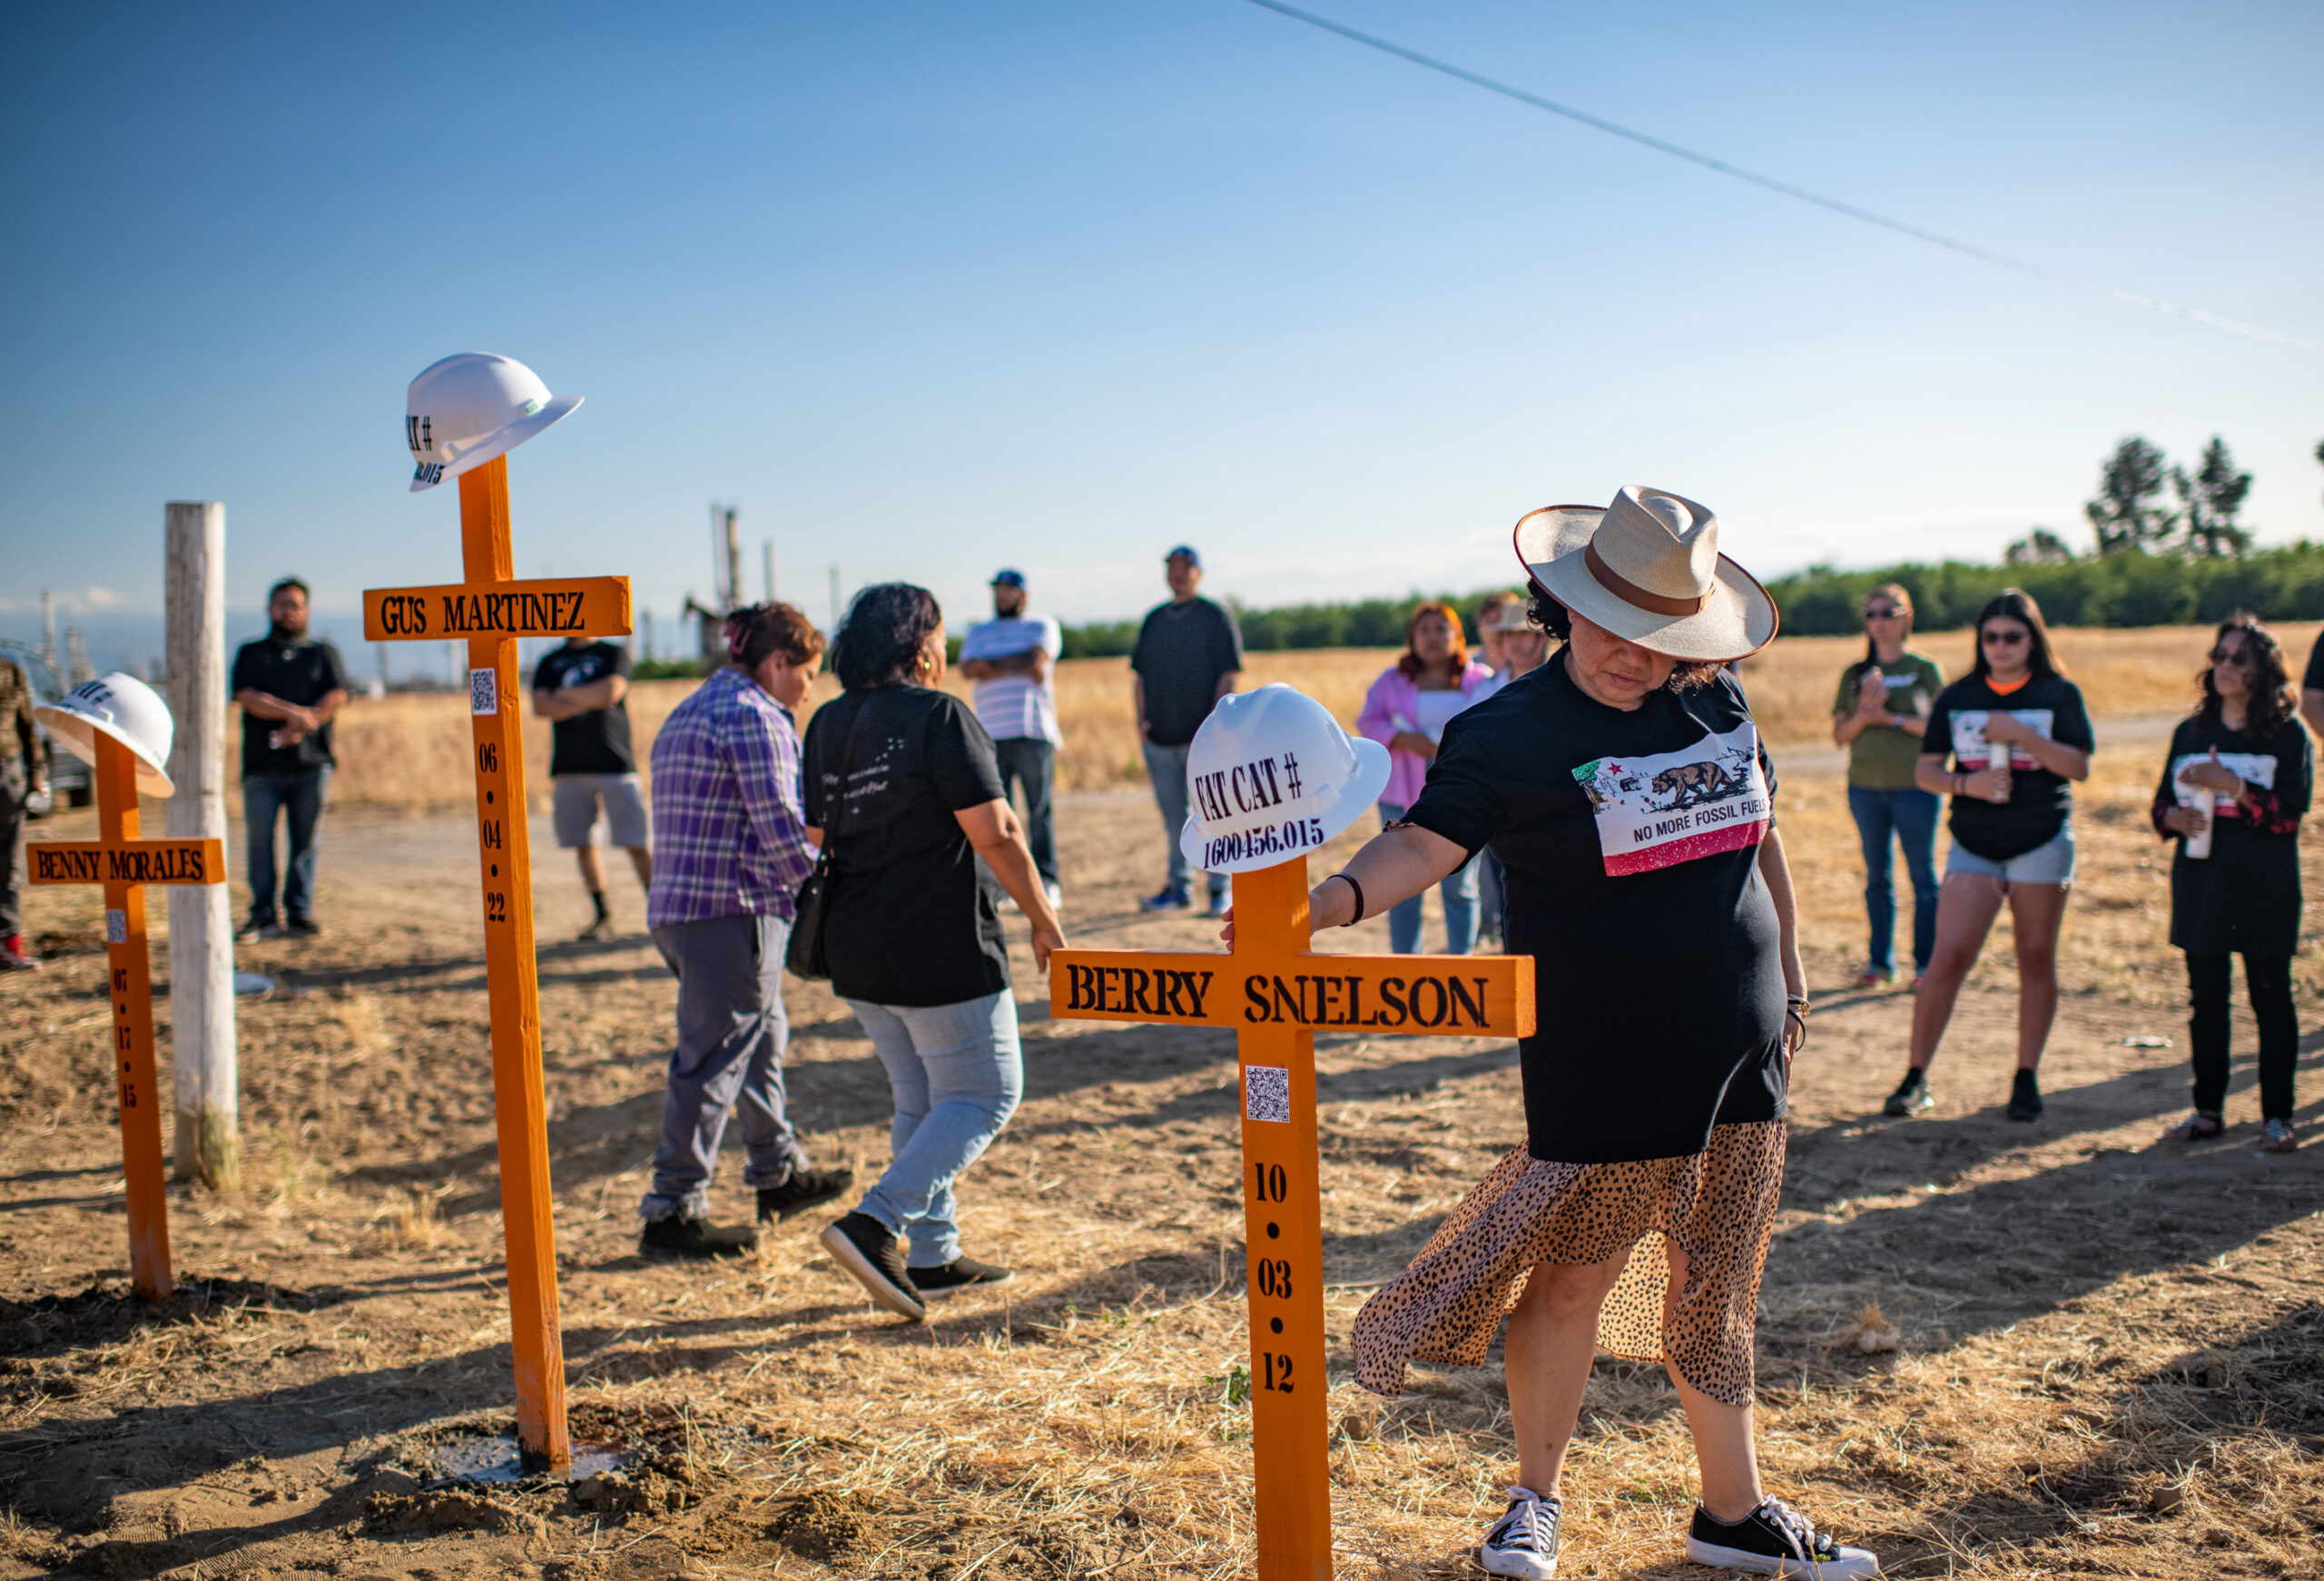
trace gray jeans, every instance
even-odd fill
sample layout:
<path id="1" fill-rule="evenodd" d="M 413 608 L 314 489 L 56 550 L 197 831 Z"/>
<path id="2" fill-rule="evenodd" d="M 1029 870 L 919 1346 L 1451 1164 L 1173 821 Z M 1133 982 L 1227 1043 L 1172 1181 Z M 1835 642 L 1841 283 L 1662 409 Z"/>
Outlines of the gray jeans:
<path id="1" fill-rule="evenodd" d="M 1190 870 L 1180 844 L 1180 836 L 1189 810 L 1187 774 L 1189 743 L 1164 747 L 1147 741 L 1141 743 L 1147 771 L 1165 828 L 1167 850 L 1167 889 L 1183 893 L 1188 887 Z M 1208 893 L 1215 899 L 1227 893 L 1227 876 L 1215 873 L 1208 875 Z"/>
<path id="2" fill-rule="evenodd" d="M 655 928 L 654 940 L 678 979 L 677 1044 L 668 1065 L 661 1141 L 654 1162 L 652 1185 L 638 1207 L 643 1220 L 707 1217 L 709 1186 L 730 1110 L 739 1110 L 748 1160 L 743 1180 L 751 1187 L 780 1186 L 806 1159 L 787 1117 L 782 1062 L 788 1033 L 780 985 L 791 922 L 773 916 L 732 915 Z"/>

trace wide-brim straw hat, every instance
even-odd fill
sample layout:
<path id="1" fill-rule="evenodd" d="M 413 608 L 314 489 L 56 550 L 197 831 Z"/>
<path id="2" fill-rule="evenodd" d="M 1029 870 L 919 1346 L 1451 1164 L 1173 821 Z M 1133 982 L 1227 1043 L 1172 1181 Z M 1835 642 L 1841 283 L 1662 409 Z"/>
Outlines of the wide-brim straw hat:
<path id="1" fill-rule="evenodd" d="M 1684 662 L 1728 663 L 1757 652 L 1776 636 L 1780 620 L 1774 601 L 1756 579 L 1718 551 L 1718 522 L 1709 508 L 1664 490 L 1628 485 L 1607 507 L 1554 506 L 1530 513 L 1517 523 L 1513 536 L 1518 557 L 1534 580 L 1568 610 L 1631 643 Z"/>

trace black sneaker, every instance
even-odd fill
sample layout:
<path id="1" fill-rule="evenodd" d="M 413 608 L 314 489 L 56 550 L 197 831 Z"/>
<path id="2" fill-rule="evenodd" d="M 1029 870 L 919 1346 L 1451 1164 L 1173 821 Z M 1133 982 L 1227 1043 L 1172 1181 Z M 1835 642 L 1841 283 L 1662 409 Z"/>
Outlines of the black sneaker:
<path id="1" fill-rule="evenodd" d="M 320 924 L 311 917 L 292 917 L 288 921 L 285 931 L 291 936 L 305 938 L 320 937 L 323 931 Z"/>
<path id="2" fill-rule="evenodd" d="M 1867 1549 L 1842 1547 L 1778 1499 L 1769 1498 L 1744 1520 L 1732 1525 L 1716 1520 L 1698 1505 L 1686 1540 L 1687 1556 L 1697 1563 L 1760 1575 L 1808 1577 L 1815 1581 L 1847 1581 L 1878 1575 L 1878 1557 Z"/>
<path id="3" fill-rule="evenodd" d="M 1909 1117 L 1932 1106 L 1934 1100 L 1927 1083 L 1925 1069 L 1909 1069 L 1907 1075 L 1884 1105 L 1884 1113 L 1890 1117 Z"/>
<path id="4" fill-rule="evenodd" d="M 2043 1102 L 2034 1071 L 2021 1069 L 2016 1072 L 2010 1098 L 2006 1109 L 2006 1115 L 2012 1121 L 2031 1122 L 2039 1118 L 2043 1111 Z"/>
<path id="5" fill-rule="evenodd" d="M 281 931 L 273 917 L 252 914 L 236 931 L 233 937 L 238 942 L 281 937 Z"/>
<path id="6" fill-rule="evenodd" d="M 1490 1575 L 1526 1577 L 1532 1581 L 1547 1581 L 1555 1575 L 1559 1544 L 1558 1528 L 1562 1505 L 1557 1498 L 1542 1498 L 1524 1488 L 1512 1488 L 1511 1503 L 1505 1514 L 1490 1528 L 1479 1550 L 1482 1568 Z"/>
<path id="7" fill-rule="evenodd" d="M 649 1257 L 706 1259 L 741 1257 L 754 1249 L 757 1243 L 756 1232 L 746 1227 L 716 1227 L 704 1219 L 674 1216 L 647 1222 L 641 1235 L 639 1252 Z"/>
<path id="8" fill-rule="evenodd" d="M 1001 1284 L 1013 1279 L 1013 1271 L 963 1255 L 947 1263 L 930 1267 L 912 1266 L 906 1269 L 911 1284 L 924 1300 L 940 1299 L 970 1287 Z"/>
<path id="9" fill-rule="evenodd" d="M 612 919 L 609 915 L 600 915 L 576 934 L 576 942 L 595 942 L 607 936 L 612 927 Z"/>
<path id="10" fill-rule="evenodd" d="M 819 1170 L 795 1164 L 787 1179 L 779 1185 L 757 1189 L 757 1220 L 763 1223 L 785 1220 L 800 1213 L 828 1203 L 843 1194 L 852 1185 L 855 1173 L 851 1169 Z"/>
<path id="11" fill-rule="evenodd" d="M 886 1310 L 916 1321 L 925 1318 L 925 1307 L 906 1270 L 904 1240 L 869 1214 L 855 1210 L 824 1230 L 819 1238 L 843 1271 L 861 1282 L 875 1302 Z"/>

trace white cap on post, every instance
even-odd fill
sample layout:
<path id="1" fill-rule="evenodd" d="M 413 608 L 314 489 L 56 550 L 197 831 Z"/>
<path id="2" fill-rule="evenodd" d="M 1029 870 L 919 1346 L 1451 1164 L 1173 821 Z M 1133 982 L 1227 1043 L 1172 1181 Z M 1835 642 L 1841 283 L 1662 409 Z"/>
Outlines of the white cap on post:
<path id="1" fill-rule="evenodd" d="M 148 684 L 124 673 L 115 672 L 85 682 L 55 703 L 38 705 L 34 712 L 42 723 L 77 757 L 94 765 L 96 754 L 94 737 L 100 731 L 126 745 L 140 762 L 135 782 L 140 792 L 159 798 L 170 798 L 175 789 L 165 769 L 173 736 L 173 722 L 164 702 Z"/>
<path id="2" fill-rule="evenodd" d="M 419 375 L 408 388 L 407 441 L 416 464 L 409 492 L 420 492 L 501 456 L 551 426 L 582 404 L 582 397 L 553 397 L 543 381 L 526 365 L 495 354 L 467 353 L 443 358 Z"/>
<path id="3" fill-rule="evenodd" d="M 1302 856 L 1348 828 L 1369 809 L 1387 782 L 1391 767 L 1388 749 L 1377 742 L 1348 736 L 1322 704 L 1280 682 L 1222 699 L 1198 730 L 1189 749 L 1187 767 L 1190 813 L 1179 837 L 1187 861 L 1206 871 L 1231 873 L 1258 870 Z"/>

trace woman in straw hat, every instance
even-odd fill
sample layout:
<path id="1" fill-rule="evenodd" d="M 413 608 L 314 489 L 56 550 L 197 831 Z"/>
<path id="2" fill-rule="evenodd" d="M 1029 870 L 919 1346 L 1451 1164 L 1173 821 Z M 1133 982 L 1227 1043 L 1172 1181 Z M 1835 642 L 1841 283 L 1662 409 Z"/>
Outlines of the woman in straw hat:
<path id="1" fill-rule="evenodd" d="M 1364 1304 L 1353 1333 L 1359 1381 L 1380 1393 L 1397 1393 L 1412 1360 L 1482 1365 L 1502 1315 L 1510 1315 L 1505 1366 L 1519 1466 L 1509 1505 L 1481 1547 L 1487 1573 L 1543 1578 L 1555 1571 L 1560 1475 L 1596 1349 L 1668 1365 L 1694 1436 L 1702 1489 L 1686 1546 L 1694 1560 L 1760 1573 L 1838 1579 L 1876 1573 L 1874 1555 L 1838 1544 L 1761 1488 L 1753 1446 L 1753 1334 L 1758 1287 L 1781 1182 L 1787 1075 L 1808 1015 L 1787 870 L 1772 817 L 1774 778 L 1740 688 L 1721 666 L 1766 645 L 1778 626 L 1773 601 L 1751 576 L 1718 553 L 1718 525 L 1708 508 L 1661 490 L 1630 486 L 1604 509 L 1565 506 L 1529 514 L 1515 529 L 1538 619 L 1564 646 L 1549 663 L 1449 722 L 1425 786 L 1406 816 L 1310 893 L 1311 927 L 1345 926 L 1422 891 L 1489 844 L 1507 870 L 1506 947 L 1537 959 L 1537 1032 L 1520 1045 L 1528 1138 L 1468 1194 L 1406 1272 Z"/>

